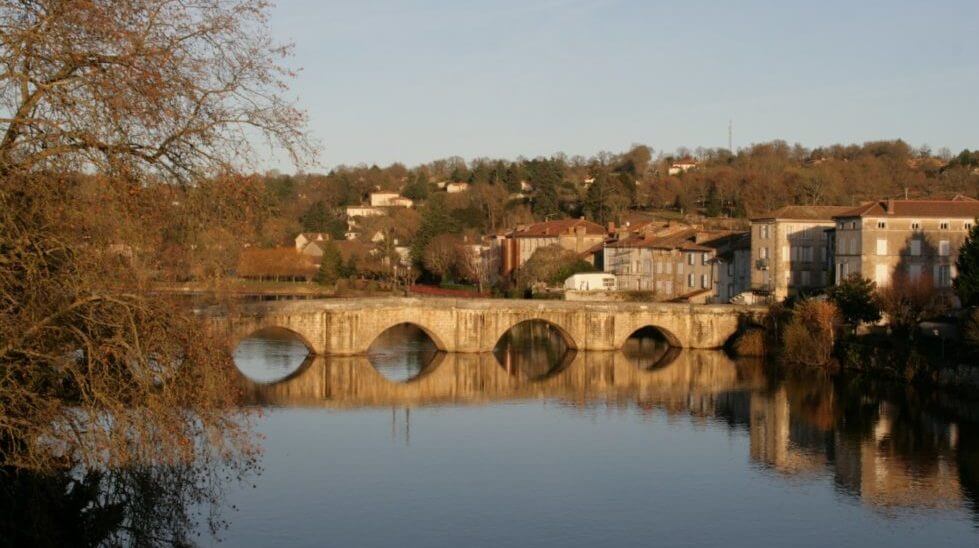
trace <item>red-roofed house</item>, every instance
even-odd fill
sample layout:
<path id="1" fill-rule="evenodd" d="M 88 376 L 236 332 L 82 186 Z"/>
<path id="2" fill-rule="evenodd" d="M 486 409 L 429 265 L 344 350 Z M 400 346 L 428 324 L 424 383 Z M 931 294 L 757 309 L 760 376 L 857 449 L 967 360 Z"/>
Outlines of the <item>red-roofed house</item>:
<path id="1" fill-rule="evenodd" d="M 500 245 L 501 265 L 501 274 L 507 276 L 526 262 L 538 248 L 553 245 L 558 245 L 565 249 L 582 255 L 603 243 L 607 236 L 606 230 L 600 225 L 583 219 L 563 219 L 535 223 L 517 228 L 498 237 L 496 242 Z"/>
<path id="2" fill-rule="evenodd" d="M 950 288 L 955 275 L 955 261 L 969 231 L 979 216 L 979 201 L 962 196 L 949 200 L 892 200 L 869 202 L 836 215 L 835 248 L 837 282 L 854 273 L 875 281 L 880 286 L 887 286 L 897 272 L 914 279 L 924 276 L 931 277 L 937 287 Z"/>

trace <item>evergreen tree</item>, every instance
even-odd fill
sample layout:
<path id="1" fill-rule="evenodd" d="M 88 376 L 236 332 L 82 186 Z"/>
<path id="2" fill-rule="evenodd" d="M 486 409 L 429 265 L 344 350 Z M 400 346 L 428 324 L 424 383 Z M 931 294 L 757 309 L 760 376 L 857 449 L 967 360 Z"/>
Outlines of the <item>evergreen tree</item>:
<path id="1" fill-rule="evenodd" d="M 419 266 L 423 266 L 423 254 L 430 241 L 438 235 L 450 233 L 455 233 L 459 231 L 459 223 L 452 215 L 445 202 L 445 193 L 435 193 L 426 203 L 421 212 L 421 224 L 412 242 L 411 251 L 411 256 L 414 263 Z"/>
<path id="2" fill-rule="evenodd" d="M 427 178 L 424 174 L 419 172 L 412 176 L 404 188 L 403 193 L 404 196 L 413 200 L 423 200 L 428 198 L 429 194 L 429 187 Z"/>
<path id="3" fill-rule="evenodd" d="M 321 285 L 333 285 L 341 278 L 344 273 L 344 267 L 342 257 L 336 245 L 332 240 L 325 243 L 320 265 L 314 280 Z"/>
<path id="4" fill-rule="evenodd" d="M 842 281 L 839 285 L 832 287 L 828 290 L 828 297 L 838 308 L 843 319 L 849 324 L 856 325 L 866 322 L 878 322 L 881 318 L 881 309 L 875 298 L 876 286 L 875 282 L 864 278 L 857 274 L 853 274 Z"/>
<path id="5" fill-rule="evenodd" d="M 722 211 L 722 204 L 716 184 L 711 182 L 709 186 L 705 202 L 705 213 L 707 217 L 717 217 L 721 215 Z"/>
<path id="6" fill-rule="evenodd" d="M 344 222 L 329 208 L 328 208 L 323 200 L 317 200 L 304 212 L 300 218 L 300 223 L 304 232 L 322 232 L 327 233 L 336 238 L 343 238 L 346 226 Z"/>
<path id="7" fill-rule="evenodd" d="M 964 307 L 974 307 L 979 306 L 979 219 L 973 225 L 965 242 L 961 248 L 956 262 L 957 276 L 954 281 L 955 290 Z"/>

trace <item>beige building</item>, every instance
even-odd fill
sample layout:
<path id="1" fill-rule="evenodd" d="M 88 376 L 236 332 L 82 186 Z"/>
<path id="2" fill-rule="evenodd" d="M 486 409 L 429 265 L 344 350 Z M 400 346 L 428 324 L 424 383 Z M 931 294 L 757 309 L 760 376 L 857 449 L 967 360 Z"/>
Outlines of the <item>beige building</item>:
<path id="1" fill-rule="evenodd" d="M 411 199 L 403 197 L 398 192 L 372 192 L 370 195 L 370 205 L 374 207 L 405 207 L 409 208 L 413 206 L 413 202 Z"/>
<path id="2" fill-rule="evenodd" d="M 833 230 L 836 225 L 834 217 L 852 210 L 849 206 L 786 206 L 767 215 L 752 219 L 751 236 L 751 291 L 779 301 L 802 292 L 817 291 L 833 283 L 831 276 L 832 255 L 828 243 L 830 236 L 827 232 Z"/>
<path id="3" fill-rule="evenodd" d="M 584 254 L 605 242 L 607 234 L 603 227 L 593 222 L 582 219 L 564 219 L 542 222 L 520 227 L 497 237 L 494 244 L 499 246 L 501 274 L 508 275 L 525 263 L 538 248 L 556 245 L 575 253 Z"/>
<path id="4" fill-rule="evenodd" d="M 931 278 L 937 287 L 950 288 L 956 275 L 955 264 L 960 249 L 979 214 L 979 201 L 967 198 L 959 198 L 952 200 L 890 200 L 867 203 L 835 216 L 835 277 L 837 283 L 854 273 L 874 281 L 880 286 L 887 286 L 898 272 L 915 281 L 925 275 Z"/>
<path id="5" fill-rule="evenodd" d="M 683 226 L 667 226 L 645 231 L 609 244 L 605 247 L 604 270 L 616 275 L 619 290 L 655 291 L 657 300 L 671 300 L 679 298 L 689 298 L 704 302 L 716 300 L 716 287 L 718 279 L 718 256 L 730 252 L 733 242 L 740 238 L 741 234 L 724 231 L 709 231 Z"/>

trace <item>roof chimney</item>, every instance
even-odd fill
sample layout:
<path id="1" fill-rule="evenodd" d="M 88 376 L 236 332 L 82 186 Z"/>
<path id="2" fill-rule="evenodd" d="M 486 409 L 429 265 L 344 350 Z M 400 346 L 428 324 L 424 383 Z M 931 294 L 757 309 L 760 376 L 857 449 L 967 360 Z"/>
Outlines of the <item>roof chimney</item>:
<path id="1" fill-rule="evenodd" d="M 894 207 L 894 200 L 889 198 L 886 202 L 886 213 L 889 215 L 893 215 L 895 210 Z"/>

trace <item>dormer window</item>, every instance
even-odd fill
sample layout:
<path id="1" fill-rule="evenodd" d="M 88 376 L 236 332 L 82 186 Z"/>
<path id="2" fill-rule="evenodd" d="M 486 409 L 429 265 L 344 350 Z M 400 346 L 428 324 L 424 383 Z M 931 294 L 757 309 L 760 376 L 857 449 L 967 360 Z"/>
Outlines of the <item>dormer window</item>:
<path id="1" fill-rule="evenodd" d="M 950 225 L 948 221 L 941 221 L 939 224 L 939 229 L 942 230 L 949 230 Z"/>
<path id="2" fill-rule="evenodd" d="M 911 230 L 915 231 L 919 231 L 921 228 L 920 221 L 915 220 L 911 222 Z"/>
<path id="3" fill-rule="evenodd" d="M 880 229 L 886 229 L 886 221 L 882 220 L 878 220 L 880 221 L 877 221 L 877 228 Z"/>

